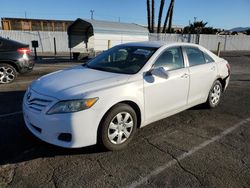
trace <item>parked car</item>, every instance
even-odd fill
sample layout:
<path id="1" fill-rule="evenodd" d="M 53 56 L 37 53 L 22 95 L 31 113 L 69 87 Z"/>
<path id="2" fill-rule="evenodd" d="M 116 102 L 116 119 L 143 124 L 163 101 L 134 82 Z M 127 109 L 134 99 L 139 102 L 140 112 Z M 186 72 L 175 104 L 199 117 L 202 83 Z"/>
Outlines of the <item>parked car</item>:
<path id="1" fill-rule="evenodd" d="M 31 56 L 30 57 L 30 52 L 29 45 L 20 43 L 16 41 L 11 40 L 0 37 L 0 84 L 5 84 L 13 82 L 17 76 L 17 73 L 21 73 L 19 74 L 25 73 L 32 70 L 34 65 L 34 62 Z"/>
<path id="2" fill-rule="evenodd" d="M 49 143 L 63 147 L 72 148 L 82 147 L 100 143 L 108 149 L 113 150 L 123 149 L 131 140 L 135 133 L 136 129 L 172 115 L 199 104 L 206 103 L 208 107 L 213 108 L 219 104 L 223 92 L 229 83 L 230 69 L 228 62 L 202 47 L 194 44 L 182 43 L 164 44 L 156 42 L 144 42 L 140 43 L 129 43 L 116 46 L 104 52 L 86 64 L 49 74 L 40 78 L 31 85 L 26 92 L 23 102 L 23 113 L 25 122 L 29 130 L 37 137 Z"/>

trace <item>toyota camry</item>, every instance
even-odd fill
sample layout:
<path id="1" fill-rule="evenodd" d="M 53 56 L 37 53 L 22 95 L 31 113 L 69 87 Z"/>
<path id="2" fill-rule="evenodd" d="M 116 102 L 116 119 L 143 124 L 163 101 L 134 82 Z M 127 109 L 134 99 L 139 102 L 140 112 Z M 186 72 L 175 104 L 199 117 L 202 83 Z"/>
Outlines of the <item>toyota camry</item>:
<path id="1" fill-rule="evenodd" d="M 77 148 L 92 145 L 99 143 L 110 150 L 117 150 L 122 149 L 127 146 L 135 134 L 136 130 L 156 121 L 167 117 L 202 103 L 206 104 L 210 108 L 214 108 L 220 103 L 222 95 L 226 88 L 229 82 L 230 72 L 230 67 L 227 61 L 217 56 L 203 47 L 198 45 L 187 43 L 178 43 L 166 44 L 158 42 L 141 42 L 139 43 L 131 43 L 118 45 L 104 52 L 85 64 L 52 73 L 44 76 L 33 82 L 27 90 L 24 97 L 23 104 L 23 113 L 25 122 L 29 130 L 37 137 L 44 141 L 58 146 L 70 148 Z"/>

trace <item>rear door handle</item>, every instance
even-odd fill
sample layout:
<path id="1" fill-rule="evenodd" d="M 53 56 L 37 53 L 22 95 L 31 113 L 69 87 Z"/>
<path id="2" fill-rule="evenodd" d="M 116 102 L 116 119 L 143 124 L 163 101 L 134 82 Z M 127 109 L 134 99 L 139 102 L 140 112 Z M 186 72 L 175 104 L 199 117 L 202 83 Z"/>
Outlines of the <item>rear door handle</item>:
<path id="1" fill-rule="evenodd" d="M 188 78 L 189 76 L 190 75 L 186 73 L 182 75 L 181 78 Z"/>

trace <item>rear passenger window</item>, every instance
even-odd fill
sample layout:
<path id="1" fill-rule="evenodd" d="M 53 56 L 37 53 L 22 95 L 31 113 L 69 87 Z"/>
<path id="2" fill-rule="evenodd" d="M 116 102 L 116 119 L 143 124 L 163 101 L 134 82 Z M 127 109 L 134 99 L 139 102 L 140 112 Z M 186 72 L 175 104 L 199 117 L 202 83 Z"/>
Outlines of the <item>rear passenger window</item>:
<path id="1" fill-rule="evenodd" d="M 189 64 L 189 66 L 192 66 L 204 64 L 206 63 L 203 52 L 198 49 L 199 48 L 189 47 L 185 47 L 188 58 Z"/>
<path id="2" fill-rule="evenodd" d="M 214 62 L 214 59 L 208 55 L 209 54 L 204 53 L 204 57 L 207 64 L 208 63 Z"/>
<path id="3" fill-rule="evenodd" d="M 184 67 L 182 52 L 182 51 L 180 47 L 172 47 L 174 48 L 170 48 L 163 52 L 156 61 L 154 65 L 155 68 L 159 67 L 163 67 L 167 69 L 168 70 L 174 70 L 179 69 Z"/>

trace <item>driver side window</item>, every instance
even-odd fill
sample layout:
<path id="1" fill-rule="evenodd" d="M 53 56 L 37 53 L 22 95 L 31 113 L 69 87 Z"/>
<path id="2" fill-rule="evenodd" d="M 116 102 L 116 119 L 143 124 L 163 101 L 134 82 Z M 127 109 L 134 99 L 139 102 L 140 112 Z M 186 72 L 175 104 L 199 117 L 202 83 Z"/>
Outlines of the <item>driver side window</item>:
<path id="1" fill-rule="evenodd" d="M 128 53 L 127 50 L 123 49 L 122 49 L 118 50 L 118 51 L 111 54 L 104 59 L 103 60 L 104 64 L 105 63 L 115 62 L 126 61 L 127 57 L 128 57 Z"/>
<path id="2" fill-rule="evenodd" d="M 180 47 L 172 47 L 174 48 L 169 48 L 161 54 L 155 62 L 154 64 L 154 68 L 160 67 L 164 67 L 167 71 L 179 69 L 184 67 L 184 63 L 182 53 L 182 51 Z"/>

